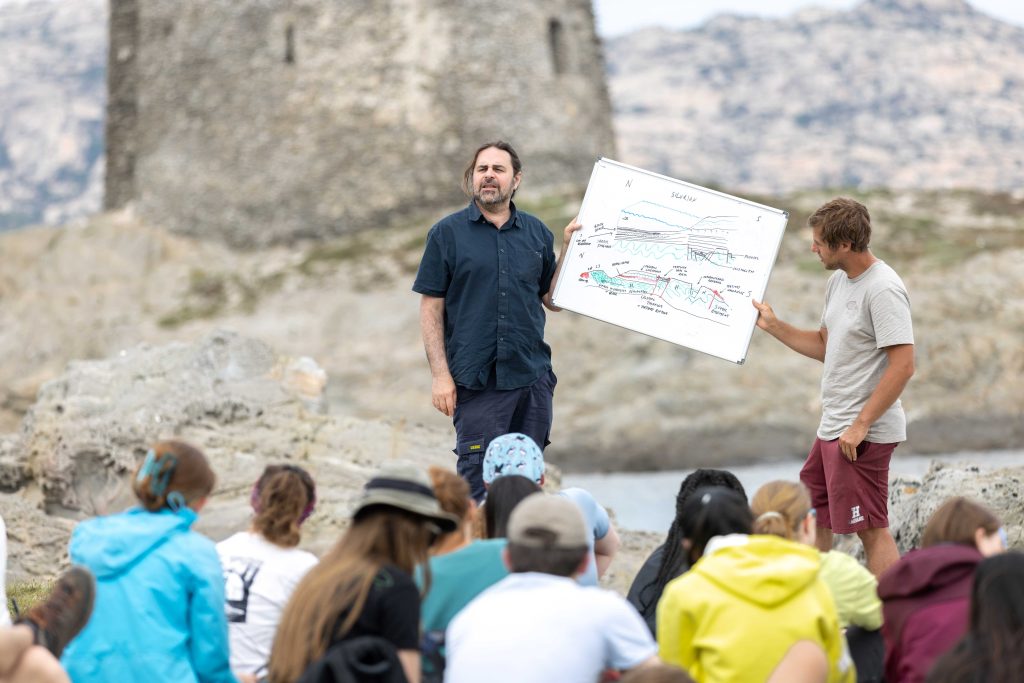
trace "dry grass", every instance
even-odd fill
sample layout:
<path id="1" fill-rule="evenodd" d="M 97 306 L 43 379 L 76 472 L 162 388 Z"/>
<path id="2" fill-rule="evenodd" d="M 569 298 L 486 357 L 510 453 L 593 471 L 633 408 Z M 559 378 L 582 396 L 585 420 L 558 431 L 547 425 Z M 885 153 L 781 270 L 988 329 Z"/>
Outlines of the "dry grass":
<path id="1" fill-rule="evenodd" d="M 19 611 L 23 613 L 35 604 L 44 600 L 52 590 L 55 583 L 55 579 L 33 579 L 22 582 L 15 582 L 7 585 L 7 596 L 8 602 L 7 607 L 12 619 L 16 617 L 13 605 L 16 603 Z"/>

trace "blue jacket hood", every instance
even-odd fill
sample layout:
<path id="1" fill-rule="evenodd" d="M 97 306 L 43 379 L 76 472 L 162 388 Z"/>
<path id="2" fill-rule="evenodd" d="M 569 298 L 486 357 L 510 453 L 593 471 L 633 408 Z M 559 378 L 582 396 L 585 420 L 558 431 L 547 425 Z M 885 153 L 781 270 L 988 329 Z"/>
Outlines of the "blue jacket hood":
<path id="1" fill-rule="evenodd" d="M 134 507 L 122 513 L 86 520 L 80 523 L 73 532 L 69 547 L 72 562 L 90 567 L 97 579 L 110 578 L 127 571 L 141 558 L 175 534 L 187 532 L 198 516 L 189 507 L 178 510 L 163 509 L 157 512 L 150 512 L 140 507 Z"/>

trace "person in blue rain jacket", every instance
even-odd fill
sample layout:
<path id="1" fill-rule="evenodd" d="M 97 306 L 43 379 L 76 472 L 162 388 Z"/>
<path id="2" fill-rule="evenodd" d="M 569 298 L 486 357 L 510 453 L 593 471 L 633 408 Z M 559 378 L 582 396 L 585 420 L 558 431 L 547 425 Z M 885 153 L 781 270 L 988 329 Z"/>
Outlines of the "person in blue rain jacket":
<path id="1" fill-rule="evenodd" d="M 224 607 L 224 582 L 214 542 L 190 529 L 214 487 L 215 476 L 205 456 L 197 448 L 179 441 L 167 441 L 154 444 L 133 478 L 132 486 L 140 505 L 117 514 L 84 520 L 73 532 L 70 544 L 71 563 L 83 565 L 95 573 L 97 592 L 91 621 L 65 650 L 61 661 L 74 683 L 110 682 L 236 683 L 229 665 L 228 629 Z"/>

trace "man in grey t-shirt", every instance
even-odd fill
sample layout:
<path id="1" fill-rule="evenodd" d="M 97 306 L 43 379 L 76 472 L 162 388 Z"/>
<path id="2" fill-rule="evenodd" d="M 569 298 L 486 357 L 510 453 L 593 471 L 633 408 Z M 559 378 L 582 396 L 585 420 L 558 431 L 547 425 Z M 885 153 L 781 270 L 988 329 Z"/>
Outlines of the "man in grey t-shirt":
<path id="1" fill-rule="evenodd" d="M 810 491 L 818 522 L 817 547 L 823 551 L 831 550 L 834 533 L 857 533 L 864 544 L 868 567 L 877 577 L 900 558 L 888 526 L 887 510 L 889 461 L 897 444 L 906 439 L 906 421 L 899 397 L 914 371 L 914 344 L 909 299 L 906 289 L 896 272 L 869 251 L 870 217 L 865 206 L 849 198 L 837 198 L 820 207 L 808 220 L 813 234 L 812 250 L 828 270 L 836 270 L 828 282 L 824 309 L 819 330 L 801 330 L 778 319 L 769 305 L 752 301 L 759 314 L 757 325 L 795 351 L 825 363 L 821 383 L 822 415 L 816 438 L 799 477 Z"/>

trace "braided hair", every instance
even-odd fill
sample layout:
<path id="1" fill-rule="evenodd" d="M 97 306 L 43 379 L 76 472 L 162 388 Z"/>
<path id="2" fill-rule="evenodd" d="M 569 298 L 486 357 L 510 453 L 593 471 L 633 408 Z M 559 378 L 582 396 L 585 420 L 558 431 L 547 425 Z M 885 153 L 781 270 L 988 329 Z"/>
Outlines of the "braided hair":
<path id="1" fill-rule="evenodd" d="M 728 471 L 713 469 L 697 469 L 682 480 L 676 499 L 676 514 L 668 532 L 660 565 L 654 579 L 641 590 L 640 599 L 645 611 L 659 599 L 667 583 L 687 570 L 691 564 L 683 547 L 683 510 L 687 502 L 697 489 L 715 486 L 731 489 L 746 497 L 745 490 L 735 475 Z"/>

